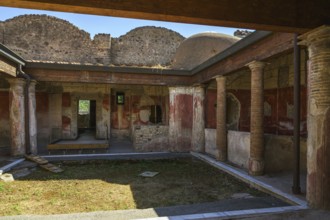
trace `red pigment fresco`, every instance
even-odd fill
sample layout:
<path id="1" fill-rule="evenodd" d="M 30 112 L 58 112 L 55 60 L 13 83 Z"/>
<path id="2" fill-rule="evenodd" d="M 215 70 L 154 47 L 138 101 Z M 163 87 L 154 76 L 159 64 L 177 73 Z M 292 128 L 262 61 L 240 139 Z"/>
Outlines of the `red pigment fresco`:
<path id="1" fill-rule="evenodd" d="M 193 97 L 192 95 L 184 94 L 178 94 L 175 98 L 175 103 L 177 103 L 179 112 L 177 112 L 175 120 L 180 120 L 181 118 L 181 124 L 182 128 L 192 129 L 193 117 Z"/>
<path id="2" fill-rule="evenodd" d="M 64 131 L 69 130 L 70 130 L 71 120 L 70 118 L 66 116 L 62 116 L 62 128 Z"/>
<path id="3" fill-rule="evenodd" d="M 5 119 L 9 120 L 9 92 L 1 91 L 0 92 L 0 119 Z"/>
<path id="4" fill-rule="evenodd" d="M 48 93 L 44 93 L 38 92 L 36 94 L 36 112 L 37 114 L 48 113 L 49 109 L 49 104 Z"/>
<path id="5" fill-rule="evenodd" d="M 125 103 L 123 108 L 123 112 L 120 116 L 122 121 L 122 129 L 128 129 L 130 124 L 127 118 L 130 118 L 131 114 L 136 116 L 135 120 L 133 122 L 134 125 L 141 124 L 150 124 L 150 122 L 144 122 L 140 120 L 139 115 L 139 111 L 142 110 L 147 109 L 145 110 L 150 110 L 150 106 L 140 106 L 140 102 L 141 96 L 139 96 L 133 95 L 128 97 L 126 95 L 125 99 Z M 118 106 L 116 102 L 116 96 L 112 94 L 111 99 L 111 124 L 112 128 L 117 129 L 119 128 L 118 110 Z M 154 100 L 155 105 L 158 105 L 162 107 L 162 113 L 163 121 L 165 122 L 167 118 L 165 108 L 166 110 L 166 104 L 168 101 L 168 95 L 167 97 L 157 96 L 150 96 L 150 98 Z"/>
<path id="6" fill-rule="evenodd" d="M 289 88 L 275 89 L 269 89 L 264 91 L 264 101 L 268 103 L 270 107 L 271 114 L 269 115 L 266 114 L 264 118 L 264 129 L 265 133 L 283 135 L 293 135 L 293 87 L 287 87 Z M 250 131 L 250 115 L 251 95 L 250 90 L 228 90 L 227 93 L 231 93 L 239 100 L 241 107 L 240 114 L 239 127 L 239 131 Z M 206 128 L 216 128 L 216 90 L 208 90 L 206 96 Z M 301 136 L 307 136 L 307 90 L 305 86 L 301 86 Z"/>
<path id="7" fill-rule="evenodd" d="M 62 107 L 70 107 L 71 105 L 71 98 L 70 93 L 63 93 L 62 96 Z"/>
<path id="8" fill-rule="evenodd" d="M 231 93 L 239 100 L 240 104 L 240 113 L 239 126 L 238 126 L 240 131 L 250 131 L 250 114 L 251 98 L 251 94 L 250 90 L 228 90 L 227 93 Z"/>

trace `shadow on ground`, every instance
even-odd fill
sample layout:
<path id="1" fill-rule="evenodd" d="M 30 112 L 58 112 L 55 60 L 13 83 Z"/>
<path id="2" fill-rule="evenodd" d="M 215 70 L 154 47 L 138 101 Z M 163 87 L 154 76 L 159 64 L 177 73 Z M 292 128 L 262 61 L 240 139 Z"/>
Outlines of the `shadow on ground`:
<path id="1" fill-rule="evenodd" d="M 22 190 L 18 187 L 31 187 L 23 190 L 31 190 L 31 195 L 26 195 L 29 199 L 31 204 L 40 199 L 55 209 L 51 214 L 122 209 L 140 209 L 153 208 L 158 216 L 179 215 L 214 212 L 273 207 L 288 206 L 289 204 L 256 190 L 226 174 L 198 160 L 190 158 L 185 159 L 130 161 L 64 161 L 58 164 L 66 171 L 59 174 L 53 174 L 39 169 L 16 183 L 16 190 Z M 151 171 L 160 172 L 154 177 L 150 178 L 138 176 L 144 171 Z M 45 191 L 40 190 L 40 196 L 36 195 L 34 191 L 43 181 L 48 182 L 44 184 Z M 43 212 L 37 213 L 25 213 L 24 211 L 20 214 L 44 214 Z M 30 185 L 35 183 L 35 187 Z M 6 198 L 2 198 L 5 203 Z M 61 202 L 62 197 L 65 201 Z"/>

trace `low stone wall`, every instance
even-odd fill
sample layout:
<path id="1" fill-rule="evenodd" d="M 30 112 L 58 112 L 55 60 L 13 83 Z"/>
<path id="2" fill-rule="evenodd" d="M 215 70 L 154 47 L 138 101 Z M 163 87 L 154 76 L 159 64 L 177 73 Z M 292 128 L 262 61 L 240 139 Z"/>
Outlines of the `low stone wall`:
<path id="1" fill-rule="evenodd" d="M 292 170 L 293 162 L 293 141 L 292 136 L 287 136 L 281 135 L 281 136 L 265 134 L 265 172 L 272 172 L 287 171 Z M 227 139 L 228 147 L 228 161 L 247 170 L 248 167 L 248 162 L 250 151 L 250 133 L 248 132 L 228 131 Z M 205 149 L 206 153 L 215 156 L 217 151 L 216 146 L 216 129 L 205 129 L 205 142 L 206 140 Z M 306 162 L 307 150 L 306 139 L 302 138 L 301 141 L 301 151 L 300 155 L 301 159 L 301 164 L 300 168 L 302 171 L 306 171 Z"/>
<path id="2" fill-rule="evenodd" d="M 211 155 L 215 157 L 217 153 L 216 142 L 216 129 L 205 129 L 205 151 L 206 153 Z"/>
<path id="3" fill-rule="evenodd" d="M 133 145 L 135 150 L 138 151 L 150 152 L 155 151 L 168 151 L 168 126 L 160 125 L 134 125 L 132 134 L 133 140 Z"/>

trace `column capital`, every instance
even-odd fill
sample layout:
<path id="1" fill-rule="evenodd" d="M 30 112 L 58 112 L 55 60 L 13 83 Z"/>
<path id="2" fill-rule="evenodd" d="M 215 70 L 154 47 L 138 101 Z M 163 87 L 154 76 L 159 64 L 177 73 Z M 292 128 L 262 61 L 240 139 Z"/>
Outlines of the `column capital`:
<path id="1" fill-rule="evenodd" d="M 35 80 L 30 80 L 30 84 L 31 86 L 35 86 L 37 83 L 37 81 Z"/>
<path id="2" fill-rule="evenodd" d="M 37 81 L 35 80 L 31 80 L 29 84 L 29 92 L 31 93 L 35 93 L 35 88 Z"/>
<path id="3" fill-rule="evenodd" d="M 217 82 L 221 81 L 226 79 L 226 76 L 220 75 L 221 76 L 216 76 L 215 78 Z"/>
<path id="4" fill-rule="evenodd" d="M 25 79 L 21 78 L 8 78 L 7 80 L 11 86 L 24 86 L 26 83 Z"/>
<path id="5" fill-rule="evenodd" d="M 303 40 L 298 44 L 309 46 L 314 43 L 321 42 L 324 40 L 330 41 L 330 26 L 326 25 L 323 25 L 304 34 L 300 36 L 299 37 L 300 40 Z"/>
<path id="6" fill-rule="evenodd" d="M 256 60 L 253 61 L 245 65 L 246 66 L 250 68 L 251 70 L 262 69 L 265 67 L 267 63 L 265 62 L 260 61 Z"/>

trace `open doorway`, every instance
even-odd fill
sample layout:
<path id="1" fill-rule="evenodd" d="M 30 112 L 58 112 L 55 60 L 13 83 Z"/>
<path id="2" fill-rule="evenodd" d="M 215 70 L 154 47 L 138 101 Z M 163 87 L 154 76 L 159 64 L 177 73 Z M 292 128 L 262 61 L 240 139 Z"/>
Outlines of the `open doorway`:
<path id="1" fill-rule="evenodd" d="M 78 130 L 79 136 L 83 134 L 93 135 L 95 138 L 96 130 L 96 101 L 94 100 L 79 100 L 78 105 Z"/>

